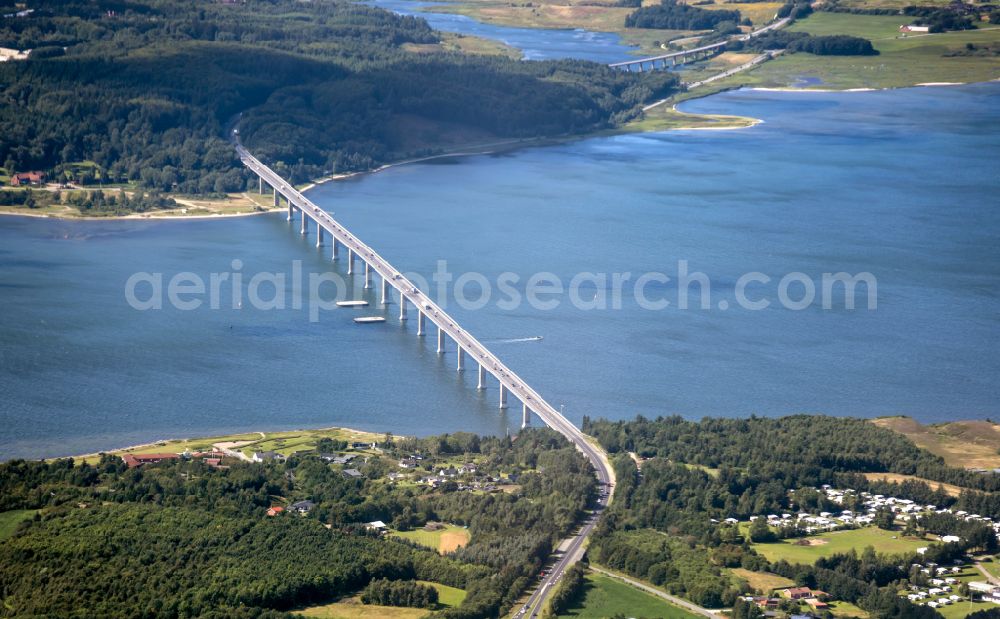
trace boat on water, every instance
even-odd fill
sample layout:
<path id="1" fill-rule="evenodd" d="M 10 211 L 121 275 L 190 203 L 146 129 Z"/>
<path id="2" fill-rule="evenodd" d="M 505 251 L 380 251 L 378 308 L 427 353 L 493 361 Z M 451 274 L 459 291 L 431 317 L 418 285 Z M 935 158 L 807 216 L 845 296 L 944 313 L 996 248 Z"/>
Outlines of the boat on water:
<path id="1" fill-rule="evenodd" d="M 359 324 L 380 323 L 385 322 L 387 318 L 380 316 L 366 316 L 364 317 L 357 317 L 353 319 L 354 322 Z"/>
<path id="2" fill-rule="evenodd" d="M 346 301 L 337 301 L 336 304 L 339 307 L 359 307 L 368 306 L 370 302 L 362 300 L 350 300 Z"/>

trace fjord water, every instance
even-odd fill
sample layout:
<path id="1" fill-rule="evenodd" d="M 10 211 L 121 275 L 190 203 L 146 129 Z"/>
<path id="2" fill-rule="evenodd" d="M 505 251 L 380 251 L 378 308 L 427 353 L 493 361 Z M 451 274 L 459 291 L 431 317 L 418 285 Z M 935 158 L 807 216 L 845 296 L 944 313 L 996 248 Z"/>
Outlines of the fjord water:
<path id="1" fill-rule="evenodd" d="M 812 412 L 866 416 L 905 413 L 927 422 L 998 414 L 1000 369 L 1000 177 L 997 166 L 1000 84 L 859 93 L 732 92 L 685 104 L 688 111 L 750 115 L 766 121 L 750 129 L 725 132 L 680 132 L 602 137 L 502 154 L 409 165 L 318 188 L 309 195 L 400 269 L 430 277 L 443 258 L 454 275 L 476 270 L 492 281 L 505 270 L 527 277 L 548 270 L 567 281 L 580 271 L 676 274 L 679 259 L 712 278 L 712 309 L 645 311 L 627 296 L 621 310 L 575 310 L 565 299 L 554 310 L 447 307 L 455 317 L 576 423 L 585 415 L 615 418 L 660 414 L 744 416 Z M 98 450 L 169 436 L 340 425 L 416 435 L 461 430 L 501 433 L 520 422 L 519 406 L 500 414 L 495 383 L 484 394 L 475 390 L 475 372 L 456 373 L 454 349 L 439 358 L 432 337 L 415 338 L 416 320 L 400 325 L 391 304 L 384 325 L 355 325 L 353 316 L 379 314 L 380 308 L 329 311 L 310 324 L 306 311 L 241 309 L 136 311 L 124 302 L 124 282 L 135 271 L 208 274 L 231 271 L 237 258 L 247 279 L 259 270 L 290 273 L 294 259 L 307 271 L 331 267 L 328 256 L 279 214 L 209 221 L 61 221 L 0 217 L 0 457 L 48 456 Z M 797 312 L 777 305 L 776 280 L 795 270 L 816 279 L 824 272 L 870 272 L 878 278 L 878 310 L 810 307 Z M 776 300 L 764 311 L 735 308 L 732 283 L 748 270 L 774 277 L 771 285 L 754 287 L 750 296 Z M 674 283 L 650 289 L 650 297 L 674 298 Z"/>
<path id="2" fill-rule="evenodd" d="M 433 12 L 422 10 L 438 3 L 415 0 L 369 0 L 367 4 L 389 10 L 402 15 L 416 16 L 425 19 L 433 29 L 495 40 L 520 50 L 525 60 L 548 60 L 570 58 L 606 63 L 618 62 L 635 58 L 629 54 L 636 48 L 623 44 L 617 34 L 606 32 L 598 32 L 581 29 L 556 29 L 522 28 L 483 23 L 463 15 Z"/>

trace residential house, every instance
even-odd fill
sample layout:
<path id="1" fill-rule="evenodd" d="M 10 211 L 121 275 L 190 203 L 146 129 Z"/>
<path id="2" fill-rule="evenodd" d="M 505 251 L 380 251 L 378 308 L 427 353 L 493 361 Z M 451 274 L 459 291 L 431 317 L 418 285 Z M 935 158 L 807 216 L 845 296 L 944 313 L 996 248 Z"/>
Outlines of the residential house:
<path id="1" fill-rule="evenodd" d="M 388 531 L 388 527 L 384 522 L 380 520 L 376 520 L 368 523 L 365 525 L 366 529 L 372 530 L 380 533 L 384 533 Z"/>
<path id="2" fill-rule="evenodd" d="M 39 185 L 45 181 L 46 176 L 43 172 L 37 171 L 30 171 L 32 172 L 16 173 L 10 177 L 10 184 L 13 186 Z"/>
<path id="3" fill-rule="evenodd" d="M 794 587 L 781 590 L 779 593 L 784 597 L 791 600 L 803 600 L 815 597 L 811 589 L 807 587 Z"/>
<path id="4" fill-rule="evenodd" d="M 284 512 L 284 507 L 280 506 L 271 506 L 267 511 L 267 516 L 272 517 L 276 516 Z"/>
<path id="5" fill-rule="evenodd" d="M 270 461 L 274 461 L 281 462 L 285 460 L 285 456 L 279 453 L 272 451 L 258 451 L 253 453 L 252 457 L 252 461 L 258 463 Z"/>
<path id="6" fill-rule="evenodd" d="M 123 461 L 130 468 L 134 468 L 149 463 L 157 463 L 166 460 L 175 460 L 180 458 L 179 454 L 157 453 L 149 454 L 125 454 L 121 456 Z"/>
<path id="7" fill-rule="evenodd" d="M 363 476 L 361 472 L 353 468 L 345 469 L 342 472 L 343 475 L 348 478 L 362 478 Z"/>
<path id="8" fill-rule="evenodd" d="M 291 509 L 296 511 L 302 514 L 306 514 L 310 512 L 316 505 L 313 501 L 309 500 L 304 500 L 293 503 L 290 507 Z"/>

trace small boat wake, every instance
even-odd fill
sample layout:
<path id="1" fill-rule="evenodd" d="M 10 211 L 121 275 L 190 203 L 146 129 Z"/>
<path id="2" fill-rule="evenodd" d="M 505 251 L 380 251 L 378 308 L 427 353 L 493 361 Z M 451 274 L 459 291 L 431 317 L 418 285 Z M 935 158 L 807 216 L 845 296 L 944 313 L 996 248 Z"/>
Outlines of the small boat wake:
<path id="1" fill-rule="evenodd" d="M 516 338 L 494 339 L 485 341 L 484 343 L 493 344 L 518 343 L 540 341 L 544 339 L 543 336 L 534 336 L 530 337 Z"/>

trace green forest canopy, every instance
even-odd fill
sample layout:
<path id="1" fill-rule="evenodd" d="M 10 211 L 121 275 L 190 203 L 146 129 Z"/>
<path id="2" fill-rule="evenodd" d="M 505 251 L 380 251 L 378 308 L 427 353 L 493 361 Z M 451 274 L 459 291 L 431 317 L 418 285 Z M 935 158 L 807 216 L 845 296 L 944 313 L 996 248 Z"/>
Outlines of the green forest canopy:
<path id="1" fill-rule="evenodd" d="M 224 134 L 229 121 L 242 112 L 241 134 L 247 147 L 297 182 L 328 172 L 365 169 L 391 159 L 428 153 L 441 146 L 412 140 L 413 126 L 444 128 L 477 136 L 524 138 L 572 134 L 617 125 L 637 115 L 642 102 L 670 93 L 678 84 L 670 74 L 630 75 L 584 61 L 522 62 L 500 57 L 408 53 L 403 46 L 438 42 L 426 21 L 348 2 L 297 2 L 293 0 L 250 0 L 242 4 L 178 2 L 171 0 L 58 0 L 39 5 L 29 16 L 0 20 L 0 47 L 42 50 L 27 60 L 0 63 L 0 163 L 9 171 L 40 169 L 62 172 L 73 169 L 69 164 L 84 160 L 97 162 L 102 182 L 135 181 L 150 189 L 190 192 L 241 191 L 247 184 Z M 5 14 L 15 8 L 8 4 L 0 7 Z M 93 180 L 87 170 L 79 180 Z"/>
<path id="2" fill-rule="evenodd" d="M 47 463 L 15 460 L 0 464 L 0 511 L 41 510 L 0 545 L 0 616 L 193 617 L 283 616 L 290 609 L 333 601 L 338 596 L 360 592 L 374 580 L 438 582 L 468 591 L 461 606 L 439 610 L 437 616 L 453 619 L 490 617 L 510 607 L 538 572 L 554 547 L 577 523 L 596 495 L 596 481 L 589 463 L 560 436 L 550 430 L 526 430 L 515 440 L 459 433 L 382 445 L 384 454 L 349 463 L 363 472 L 361 479 L 345 476 L 340 465 L 326 463 L 318 453 L 297 454 L 286 461 L 261 464 L 227 461 L 229 468 L 217 469 L 196 460 L 177 460 L 127 469 L 119 457 L 104 456 L 96 467 L 64 459 Z M 424 475 L 455 462 L 476 462 L 479 476 L 517 476 L 517 487 L 510 492 L 460 492 L 454 482 L 439 487 L 389 482 L 388 473 L 398 471 L 398 458 L 422 452 Z M 467 526 L 472 537 L 469 545 L 445 556 L 392 536 L 378 536 L 363 525 L 376 519 L 402 530 L 435 521 Z M 412 603 L 421 597 L 412 585 L 386 586 L 382 583 L 367 591 L 379 600 Z M 302 499 L 316 503 L 307 516 L 287 512 L 274 518 L 265 514 L 273 504 L 289 505 Z"/>

